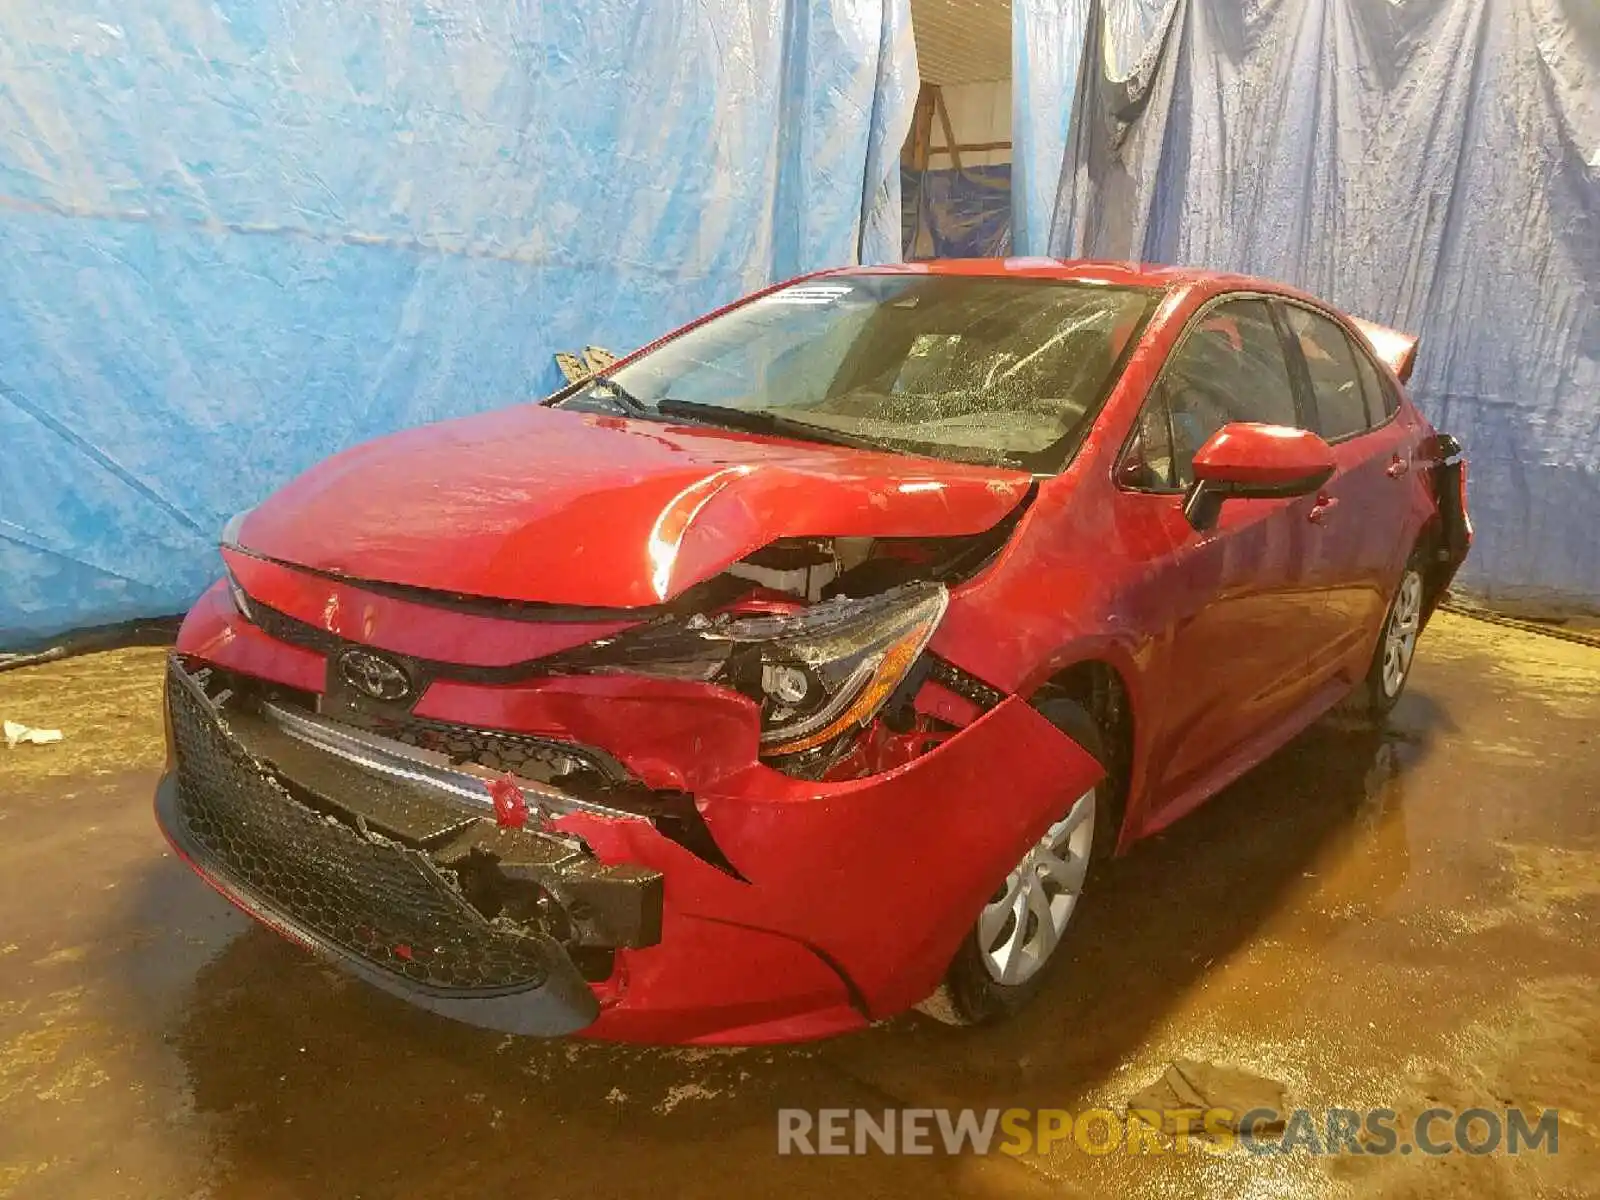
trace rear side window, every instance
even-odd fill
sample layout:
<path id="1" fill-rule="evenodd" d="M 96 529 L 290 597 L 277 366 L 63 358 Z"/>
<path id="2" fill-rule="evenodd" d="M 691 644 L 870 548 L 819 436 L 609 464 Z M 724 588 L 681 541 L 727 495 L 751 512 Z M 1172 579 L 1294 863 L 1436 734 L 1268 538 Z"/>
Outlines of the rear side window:
<path id="1" fill-rule="evenodd" d="M 1357 365 L 1366 399 L 1366 403 L 1370 426 L 1380 425 L 1397 411 L 1397 403 L 1393 389 L 1385 384 L 1379 372 L 1367 354 L 1357 352 L 1356 357 Z"/>
<path id="2" fill-rule="evenodd" d="M 1287 308 L 1290 330 L 1298 343 L 1308 369 L 1315 401 L 1318 431 L 1326 440 L 1335 441 L 1363 432 L 1374 423 L 1369 416 L 1367 397 L 1358 365 L 1365 358 L 1352 346 L 1342 327 L 1310 310 L 1292 305 Z"/>
<path id="3" fill-rule="evenodd" d="M 1266 301 L 1251 299 L 1224 302 L 1205 311 L 1191 327 L 1169 361 L 1139 420 L 1139 427 L 1119 469 L 1119 479 L 1127 486 L 1152 490 L 1183 489 L 1191 483 L 1193 454 L 1224 425 L 1237 421 L 1299 426 L 1291 374 L 1282 341 Z"/>

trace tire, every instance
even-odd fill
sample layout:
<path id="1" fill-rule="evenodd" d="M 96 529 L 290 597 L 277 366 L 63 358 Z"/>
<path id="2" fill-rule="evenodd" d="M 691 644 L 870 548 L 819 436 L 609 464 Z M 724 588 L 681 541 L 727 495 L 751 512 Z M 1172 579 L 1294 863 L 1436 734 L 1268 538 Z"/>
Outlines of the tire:
<path id="1" fill-rule="evenodd" d="M 1071 936 L 1070 922 L 1100 863 L 1108 858 L 1115 841 L 1115 790 L 1108 774 L 1090 791 L 1070 801 L 1061 817 L 1007 877 L 963 941 L 937 990 L 915 1007 L 944 1024 L 963 1026 L 990 1024 L 1010 1017 L 1027 1005 L 1041 989 L 1064 941 Z M 1104 739 L 1086 710 L 1071 701 L 1053 700 L 1040 705 L 1040 712 L 1103 764 L 1108 762 Z M 1079 885 L 1076 893 L 1062 890 L 1047 858 L 1070 867 Z M 1051 936 L 1040 937 L 1043 910 L 1055 914 L 1065 908 Z M 1029 923 L 1018 940 L 1016 909 L 1021 908 Z M 996 924 L 1000 910 L 1010 910 L 1004 923 Z M 1065 857 L 1050 850 L 1069 852 Z"/>
<path id="2" fill-rule="evenodd" d="M 1409 679 L 1420 629 L 1426 593 L 1424 571 L 1425 562 L 1420 552 L 1414 552 L 1407 562 L 1389 605 L 1367 674 L 1352 694 L 1350 708 L 1376 721 L 1386 717 L 1398 702 Z"/>

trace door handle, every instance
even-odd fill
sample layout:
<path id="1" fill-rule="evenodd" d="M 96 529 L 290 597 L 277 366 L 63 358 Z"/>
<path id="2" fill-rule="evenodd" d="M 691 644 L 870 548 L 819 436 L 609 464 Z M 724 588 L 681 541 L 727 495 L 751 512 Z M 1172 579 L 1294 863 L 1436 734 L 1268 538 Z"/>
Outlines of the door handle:
<path id="1" fill-rule="evenodd" d="M 1326 494 L 1319 494 L 1307 517 L 1312 523 L 1323 524 L 1327 517 L 1339 504 L 1339 500 Z"/>
<path id="2" fill-rule="evenodd" d="M 1409 461 L 1396 453 L 1385 470 L 1389 477 L 1397 479 L 1406 475 L 1409 470 Z"/>

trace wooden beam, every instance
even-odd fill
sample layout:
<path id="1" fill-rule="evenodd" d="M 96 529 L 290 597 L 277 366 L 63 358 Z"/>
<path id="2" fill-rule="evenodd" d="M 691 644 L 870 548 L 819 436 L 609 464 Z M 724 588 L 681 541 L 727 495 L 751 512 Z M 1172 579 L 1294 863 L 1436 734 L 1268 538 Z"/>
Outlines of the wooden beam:
<path id="1" fill-rule="evenodd" d="M 913 124 L 908 146 L 911 167 L 919 171 L 927 169 L 930 152 L 935 99 L 931 85 L 921 85 L 914 110 Z"/>
<path id="2" fill-rule="evenodd" d="M 945 150 L 951 157 L 954 168 L 958 171 L 962 169 L 960 150 L 953 132 L 952 124 L 942 94 L 942 89 L 936 85 L 931 88 L 934 95 L 934 103 L 945 142 Z"/>
<path id="3" fill-rule="evenodd" d="M 960 144 L 953 148 L 957 151 L 971 153 L 978 153 L 1012 149 L 1012 143 L 1008 140 L 982 143 Z M 931 150 L 929 154 L 936 155 L 951 153 L 950 148 L 944 147 L 938 147 Z"/>
<path id="4" fill-rule="evenodd" d="M 938 98 L 930 86 L 924 86 L 917 91 L 917 144 L 918 150 L 916 167 L 918 171 L 928 171 L 928 154 L 933 146 L 933 110 Z"/>

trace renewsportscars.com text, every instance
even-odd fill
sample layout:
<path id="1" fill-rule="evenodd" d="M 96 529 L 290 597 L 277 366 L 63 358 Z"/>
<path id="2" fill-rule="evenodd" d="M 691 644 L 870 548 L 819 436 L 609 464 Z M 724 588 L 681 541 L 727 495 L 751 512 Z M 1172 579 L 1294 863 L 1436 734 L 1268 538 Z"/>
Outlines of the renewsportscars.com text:
<path id="1" fill-rule="evenodd" d="M 1341 1155 L 1557 1154 L 1559 1147 L 1559 1110 L 1546 1109 L 1534 1114 L 1515 1108 L 1427 1109 L 1408 1124 L 1393 1109 L 1253 1110 L 1242 1113 L 1227 1109 L 1134 1110 L 1125 1114 L 1096 1108 L 1077 1113 L 1062 1109 L 952 1109 L 916 1108 L 875 1110 L 841 1109 L 779 1109 L 777 1147 L 779 1155 L 985 1155 L 997 1153 L 1015 1156 L 1070 1152 L 1098 1155 L 1113 1154 L 1223 1153 Z"/>

